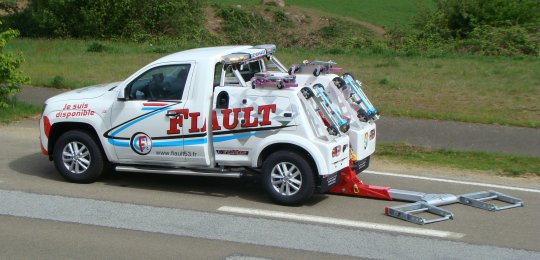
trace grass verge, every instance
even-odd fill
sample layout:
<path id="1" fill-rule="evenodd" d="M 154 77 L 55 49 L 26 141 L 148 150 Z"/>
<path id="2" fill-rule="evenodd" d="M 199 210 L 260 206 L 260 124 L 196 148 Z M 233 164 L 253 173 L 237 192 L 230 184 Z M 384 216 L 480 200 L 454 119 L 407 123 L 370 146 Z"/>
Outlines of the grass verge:
<path id="1" fill-rule="evenodd" d="M 481 152 L 470 152 L 456 151 L 441 149 L 433 149 L 421 146 L 402 143 L 382 143 L 378 142 L 375 156 L 408 163 L 433 166 L 433 165 L 472 170 L 491 171 L 498 174 L 515 177 L 523 176 L 527 174 L 533 174 L 540 177 L 540 158 L 536 157 L 526 157 L 502 154 Z"/>
<path id="2" fill-rule="evenodd" d="M 41 112 L 41 107 L 31 104 L 20 102 L 11 101 L 8 103 L 8 107 L 4 108 L 0 108 L 0 123 L 6 124 L 38 114 Z"/>

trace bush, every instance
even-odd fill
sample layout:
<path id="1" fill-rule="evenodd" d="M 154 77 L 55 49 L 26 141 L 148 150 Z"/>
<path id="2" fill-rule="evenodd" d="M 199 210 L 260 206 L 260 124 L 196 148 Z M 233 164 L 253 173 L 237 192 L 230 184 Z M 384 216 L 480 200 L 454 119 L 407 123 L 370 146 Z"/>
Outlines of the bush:
<path id="1" fill-rule="evenodd" d="M 58 76 L 58 75 L 54 77 L 53 78 L 48 85 L 49 86 L 55 88 L 62 88 L 66 87 L 65 80 L 62 76 Z"/>
<path id="2" fill-rule="evenodd" d="M 130 38 L 139 35 L 145 35 L 149 37 L 157 35 L 165 35 L 174 36 L 183 35 L 188 36 L 199 28 L 205 19 L 200 15 L 202 4 L 200 0 L 165 0 L 157 1 L 135 0 L 30 0 L 26 8 L 7 17 L 8 25 L 20 29 L 22 36 L 37 37 L 69 37 L 82 38 L 86 37 L 97 38 L 125 37 Z"/>
<path id="3" fill-rule="evenodd" d="M 524 28 L 519 26 L 499 27 L 495 27 L 484 25 L 475 28 L 469 35 L 468 39 L 457 41 L 455 45 L 455 50 L 462 53 L 475 52 L 485 55 L 510 56 L 519 54 L 532 55 L 536 55 L 538 49 L 538 42 L 534 42 L 529 35 L 528 31 Z"/>
<path id="4" fill-rule="evenodd" d="M 250 13 L 235 7 L 224 7 L 218 6 L 217 14 L 223 18 L 222 28 L 230 42 L 234 44 L 257 43 L 264 43 L 271 38 L 272 38 L 270 32 L 274 30 L 271 25 L 271 21 L 266 21 L 260 14 Z"/>
<path id="5" fill-rule="evenodd" d="M 19 85 L 24 84 L 29 82 L 29 78 L 25 76 L 17 70 L 23 62 L 22 54 L 16 54 L 5 52 L 3 51 L 8 41 L 18 36 L 18 32 L 14 30 L 9 29 L 0 33 L 0 108 L 6 107 L 11 96 L 16 93 L 20 91 Z"/>
<path id="6" fill-rule="evenodd" d="M 497 0 L 438 0 L 435 10 L 425 10 L 419 13 L 415 18 L 412 30 L 391 30 L 387 35 L 391 46 L 406 51 L 413 49 L 467 53 L 478 53 L 486 55 L 536 55 L 540 49 L 540 3 L 536 0 L 521 0 L 517 1 Z"/>

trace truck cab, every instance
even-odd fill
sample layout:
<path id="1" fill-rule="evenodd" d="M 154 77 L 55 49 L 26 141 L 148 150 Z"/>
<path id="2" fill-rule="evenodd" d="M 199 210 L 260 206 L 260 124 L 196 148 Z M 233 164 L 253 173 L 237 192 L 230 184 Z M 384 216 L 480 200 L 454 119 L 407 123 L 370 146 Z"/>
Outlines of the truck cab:
<path id="1" fill-rule="evenodd" d="M 70 182 L 85 183 L 96 181 L 105 171 L 156 173 L 226 177 L 239 177 L 247 171 L 260 173 L 265 191 L 279 204 L 298 205 L 308 200 L 316 190 L 324 192 L 337 183 L 340 170 L 350 165 L 351 146 L 357 151 L 359 161 L 365 160 L 374 151 L 375 139 L 361 138 L 375 128 L 374 122 L 363 124 L 353 121 L 351 131 L 328 132 L 325 119 L 345 118 L 348 112 L 344 99 L 336 94 L 334 107 L 323 98 L 326 92 L 308 98 L 303 90 L 317 85 L 330 85 L 335 75 L 295 75 L 295 87 L 256 86 L 254 82 L 255 74 L 270 72 L 277 75 L 287 74 L 285 67 L 274 57 L 275 46 L 271 45 L 254 46 L 229 46 L 194 49 L 171 54 L 148 64 L 123 81 L 78 89 L 47 99 L 40 123 L 40 143 L 43 153 L 53 161 L 60 174 Z M 321 117 L 319 110 L 323 110 L 327 113 Z"/>

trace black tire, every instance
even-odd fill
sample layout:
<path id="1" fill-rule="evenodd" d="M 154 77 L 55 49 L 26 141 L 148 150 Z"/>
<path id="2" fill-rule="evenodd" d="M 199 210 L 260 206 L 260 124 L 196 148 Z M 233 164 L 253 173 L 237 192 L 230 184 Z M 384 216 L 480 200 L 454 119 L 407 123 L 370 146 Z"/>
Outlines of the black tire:
<path id="1" fill-rule="evenodd" d="M 301 91 L 305 99 L 310 99 L 313 95 L 312 91 L 310 91 L 312 90 L 306 87 L 304 87 Z"/>
<path id="2" fill-rule="evenodd" d="M 310 199 L 314 192 L 315 188 L 315 182 L 312 168 L 308 162 L 300 155 L 294 152 L 281 150 L 273 153 L 263 162 L 262 170 L 263 176 L 263 186 L 270 197 L 279 204 L 291 206 L 295 206 L 300 205 Z M 292 171 L 287 175 L 280 174 L 280 170 L 278 168 Z M 282 181 L 281 184 L 274 181 Z"/>
<path id="3" fill-rule="evenodd" d="M 317 77 L 321 74 L 321 69 L 318 65 L 318 67 L 314 69 L 313 74 L 316 78 Z"/>
<path id="4" fill-rule="evenodd" d="M 333 80 L 334 85 L 339 89 L 344 90 L 348 89 L 347 88 L 345 81 L 343 79 L 339 77 L 335 77 Z"/>
<path id="5" fill-rule="evenodd" d="M 337 136 L 339 132 L 337 128 L 332 126 L 331 127 L 327 127 L 327 130 L 330 135 L 332 135 Z"/>
<path id="6" fill-rule="evenodd" d="M 356 80 L 354 76 L 351 72 L 347 72 L 343 74 L 343 78 L 344 77 L 347 75 L 348 75 L 354 79 L 352 80 Z"/>
<path id="7" fill-rule="evenodd" d="M 278 81 L 276 84 L 276 85 L 278 89 L 283 89 L 285 86 L 283 81 Z"/>
<path id="8" fill-rule="evenodd" d="M 57 169 L 62 177 L 71 182 L 78 183 L 91 183 L 98 179 L 104 171 L 105 163 L 102 153 L 95 139 L 87 132 L 79 130 L 72 130 L 61 135 L 56 142 L 53 152 L 53 158 L 56 169 Z M 65 151 L 68 155 L 64 154 Z M 86 165 L 86 169 L 83 167 Z"/>
<path id="9" fill-rule="evenodd" d="M 359 119 L 367 122 L 368 121 L 368 117 L 366 111 L 364 109 L 360 108 L 357 112 L 357 116 Z"/>

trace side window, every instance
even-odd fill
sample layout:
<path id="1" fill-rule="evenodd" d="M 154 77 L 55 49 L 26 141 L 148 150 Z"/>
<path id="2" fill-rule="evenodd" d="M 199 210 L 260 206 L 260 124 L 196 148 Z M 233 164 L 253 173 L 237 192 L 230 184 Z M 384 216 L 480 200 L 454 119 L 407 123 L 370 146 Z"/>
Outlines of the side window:
<path id="1" fill-rule="evenodd" d="M 215 66 L 214 77 L 214 81 L 213 86 L 215 87 L 220 85 L 221 76 L 223 67 L 223 64 L 221 63 L 217 63 Z"/>
<path id="2" fill-rule="evenodd" d="M 144 73 L 128 85 L 129 100 L 180 100 L 182 97 L 189 72 L 191 65 L 189 64 L 180 64 L 178 65 L 170 65 L 153 68 Z"/>
<path id="3" fill-rule="evenodd" d="M 261 72 L 261 66 L 259 62 L 260 61 L 254 61 L 247 63 L 240 66 L 239 71 L 244 81 L 249 81 L 253 78 L 256 73 Z M 233 74 L 231 66 L 230 66 L 226 68 L 225 82 L 226 84 L 230 84 L 237 85 L 239 84 L 238 80 L 234 74 Z"/>

